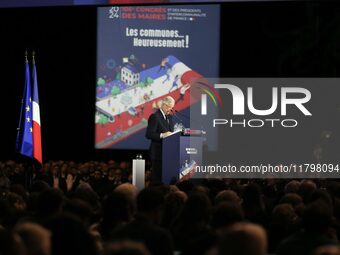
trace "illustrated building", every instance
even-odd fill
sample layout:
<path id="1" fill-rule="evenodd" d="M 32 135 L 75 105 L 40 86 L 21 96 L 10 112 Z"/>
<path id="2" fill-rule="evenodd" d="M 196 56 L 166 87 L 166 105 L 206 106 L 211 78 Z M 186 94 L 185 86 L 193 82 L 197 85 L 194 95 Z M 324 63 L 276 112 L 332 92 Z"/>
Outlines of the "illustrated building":
<path id="1" fill-rule="evenodd" d="M 139 70 L 130 64 L 127 64 L 123 66 L 121 70 L 121 80 L 129 86 L 132 86 L 138 84 L 140 80 L 140 74 Z"/>

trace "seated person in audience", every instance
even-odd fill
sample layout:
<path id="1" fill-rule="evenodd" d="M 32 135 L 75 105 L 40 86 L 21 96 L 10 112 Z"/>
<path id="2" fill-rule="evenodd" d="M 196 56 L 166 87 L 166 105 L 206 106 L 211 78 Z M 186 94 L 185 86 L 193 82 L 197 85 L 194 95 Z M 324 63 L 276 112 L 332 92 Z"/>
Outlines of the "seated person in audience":
<path id="1" fill-rule="evenodd" d="M 235 223 L 229 230 L 225 232 L 220 242 L 218 250 L 219 250 L 219 255 L 267 255 L 267 238 L 265 230 L 260 226 L 255 224 L 249 223 Z"/>

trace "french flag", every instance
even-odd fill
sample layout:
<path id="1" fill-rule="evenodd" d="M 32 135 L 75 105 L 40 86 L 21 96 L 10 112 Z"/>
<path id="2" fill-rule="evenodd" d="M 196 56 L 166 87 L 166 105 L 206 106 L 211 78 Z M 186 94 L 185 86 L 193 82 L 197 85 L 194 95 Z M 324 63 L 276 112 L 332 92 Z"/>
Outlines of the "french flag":
<path id="1" fill-rule="evenodd" d="M 37 76 L 35 60 L 33 55 L 33 71 L 32 75 L 33 83 L 33 100 L 32 104 L 33 116 L 33 125 L 32 129 L 33 129 L 32 133 L 33 137 L 33 158 L 34 158 L 42 164 L 42 150 L 41 133 L 40 112 L 39 104 L 38 89 Z"/>

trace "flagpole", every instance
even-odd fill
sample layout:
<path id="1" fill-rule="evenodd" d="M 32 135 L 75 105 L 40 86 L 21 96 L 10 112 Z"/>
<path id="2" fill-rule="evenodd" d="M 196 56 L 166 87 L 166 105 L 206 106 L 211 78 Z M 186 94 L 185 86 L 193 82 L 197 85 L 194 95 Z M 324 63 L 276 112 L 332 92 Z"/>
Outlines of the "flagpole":
<path id="1" fill-rule="evenodd" d="M 33 172 L 34 164 L 33 151 L 32 153 L 32 160 L 29 161 L 30 163 L 27 168 L 26 171 L 27 172 L 26 181 L 28 187 L 31 187 L 33 183 Z M 32 53 L 32 61 L 34 64 L 34 50 Z M 29 77 L 31 80 L 31 74 L 30 72 L 30 77 Z M 31 109 L 33 112 L 33 106 L 32 104 L 32 109 Z M 32 86 L 31 88 L 31 94 L 32 92 Z M 33 114 L 32 116 L 32 121 L 33 119 Z"/>
<path id="2" fill-rule="evenodd" d="M 33 70 L 32 76 L 33 84 L 33 105 L 32 103 L 33 111 L 33 142 L 33 149 L 33 156 L 41 165 L 41 167 L 43 163 L 42 158 L 42 154 L 41 133 L 41 127 L 40 114 L 39 99 L 38 92 L 37 75 L 36 68 L 35 55 L 35 51 L 32 52 Z"/>
<path id="3" fill-rule="evenodd" d="M 25 175 L 25 183 L 26 189 L 29 189 L 31 186 L 33 182 L 33 174 L 32 169 L 34 162 L 31 160 L 26 160 L 25 158 L 25 166 L 26 164 L 25 170 L 26 168 Z M 28 52 L 26 48 L 25 55 L 25 65 L 29 64 L 28 57 Z M 26 95 L 27 91 L 25 91 L 29 88 L 25 87 L 27 88 L 24 91 L 24 95 L 22 99 L 22 105 L 24 102 L 24 97 L 28 96 Z M 21 111 L 20 118 L 20 122 L 21 124 L 21 120 L 23 112 L 23 111 Z M 26 79 L 28 78 L 27 76 Z M 31 86 L 30 84 L 29 86 Z"/>
<path id="4" fill-rule="evenodd" d="M 22 118 L 23 112 L 22 108 L 23 110 L 24 99 L 26 95 L 26 88 L 24 88 L 24 92 L 22 97 L 21 100 L 21 105 L 20 110 L 19 121 L 17 129 L 17 139 L 16 150 L 18 151 L 20 150 L 19 145 L 20 142 L 18 142 L 22 139 L 19 139 L 20 131 L 22 130 L 20 130 L 22 123 Z M 26 48 L 25 53 L 25 64 L 29 63 L 28 62 L 28 53 Z"/>
<path id="5" fill-rule="evenodd" d="M 33 142 L 33 148 L 32 157 L 32 161 L 29 162 L 31 163 L 28 167 L 27 184 L 28 182 L 29 187 L 33 184 L 34 178 L 34 173 L 36 170 L 36 166 L 34 158 L 34 139 L 32 136 Z M 35 67 L 35 52 L 33 49 L 32 54 L 32 67 L 33 65 L 32 71 L 34 73 Z M 32 72 L 30 77 L 32 79 L 34 84 L 34 75 L 33 74 L 33 78 L 32 76 Z M 32 88 L 32 96 L 34 92 L 34 85 L 33 83 Z M 33 102 L 32 104 L 32 111 L 34 111 L 34 109 Z M 33 113 L 32 115 L 32 122 L 33 120 Z M 31 100 L 33 101 L 33 99 Z M 33 126 L 32 127 L 33 129 Z"/>

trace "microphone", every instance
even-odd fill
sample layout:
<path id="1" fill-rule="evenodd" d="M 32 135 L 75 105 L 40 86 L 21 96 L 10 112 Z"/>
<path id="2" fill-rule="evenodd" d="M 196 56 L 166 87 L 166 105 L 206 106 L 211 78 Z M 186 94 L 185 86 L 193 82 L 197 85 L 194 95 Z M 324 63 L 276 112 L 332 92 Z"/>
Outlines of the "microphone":
<path id="1" fill-rule="evenodd" d="M 175 113 L 180 115 L 181 116 L 182 116 L 187 119 L 192 123 L 196 123 L 196 124 L 200 125 L 200 127 L 203 131 L 203 127 L 201 122 L 195 119 L 194 119 L 191 117 L 176 110 L 173 110 Z"/>

